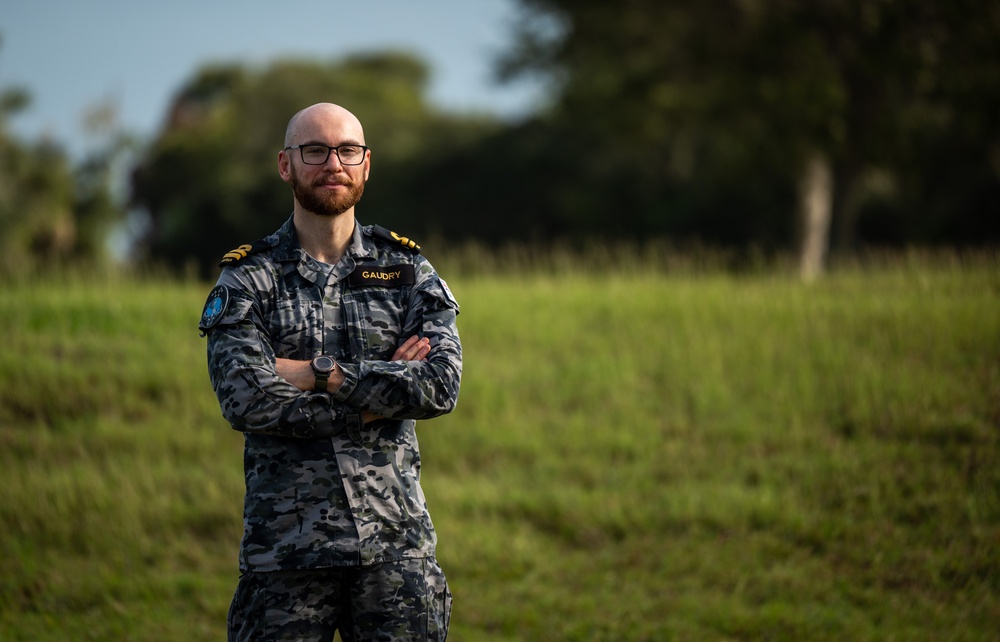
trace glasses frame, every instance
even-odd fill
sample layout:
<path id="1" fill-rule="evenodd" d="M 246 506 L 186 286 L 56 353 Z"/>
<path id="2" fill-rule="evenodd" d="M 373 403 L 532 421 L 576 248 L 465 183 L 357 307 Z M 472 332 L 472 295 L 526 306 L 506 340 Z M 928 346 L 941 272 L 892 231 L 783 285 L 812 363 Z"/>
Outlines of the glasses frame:
<path id="1" fill-rule="evenodd" d="M 289 146 L 283 149 L 288 150 L 297 149 L 300 153 L 300 158 L 305 165 L 316 166 L 322 165 L 328 162 L 331 151 L 336 154 L 338 160 L 342 165 L 347 166 L 355 167 L 363 164 L 370 148 L 368 146 L 356 144 L 344 144 L 337 146 L 330 146 L 319 143 L 308 143 L 306 144 Z M 305 160 L 303 147 L 325 147 L 327 150 L 327 154 L 323 161 L 319 163 L 311 163 Z M 356 163 L 349 163 L 344 161 L 340 155 L 340 147 L 353 147 L 362 149 L 361 160 Z"/>

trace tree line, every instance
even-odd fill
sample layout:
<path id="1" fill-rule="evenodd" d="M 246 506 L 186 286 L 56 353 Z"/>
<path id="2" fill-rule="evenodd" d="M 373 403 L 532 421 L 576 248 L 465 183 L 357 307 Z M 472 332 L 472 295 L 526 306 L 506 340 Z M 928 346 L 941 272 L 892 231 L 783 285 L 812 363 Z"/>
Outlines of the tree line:
<path id="1" fill-rule="evenodd" d="M 500 81 L 535 75 L 547 82 L 547 101 L 530 117 L 511 123 L 492 116 L 443 112 L 427 102 L 426 90 L 431 71 L 417 56 L 389 51 L 331 60 L 277 60 L 264 67 L 207 64 L 177 91 L 162 128 L 138 156 L 131 174 L 129 202 L 113 207 L 104 177 L 114 145 L 86 171 L 67 177 L 68 168 L 33 176 L 25 156 L 41 161 L 53 150 L 16 148 L 3 129 L 3 117 L 20 103 L 9 94 L 0 113 L 0 142 L 6 178 L 0 185 L 0 216 L 34 230 L 0 238 L 30 254 L 94 251 L 84 229 L 98 230 L 128 209 L 145 213 L 150 224 L 138 247 L 151 260 L 209 270 L 222 252 L 272 231 L 290 212 L 289 191 L 276 175 L 275 161 L 288 117 L 302 106 L 320 101 L 338 102 L 361 116 L 373 154 L 372 176 L 358 218 L 391 227 L 412 238 L 487 244 L 666 240 L 799 255 L 804 275 L 819 274 L 829 253 L 873 245 L 895 247 L 916 245 L 995 246 L 1000 240 L 1000 2 L 916 0 L 698 0 L 524 0 L 513 47 L 496 62 Z M 75 221 L 73 250 L 66 243 L 62 220 Z M 45 217 L 25 221 L 33 207 L 45 210 Z"/>
<path id="2" fill-rule="evenodd" d="M 124 215 L 123 199 L 116 197 L 112 175 L 118 162 L 133 145 L 132 139 L 112 128 L 113 110 L 107 105 L 91 108 L 86 117 L 87 128 L 100 142 L 83 160 L 73 163 L 57 141 L 45 140 L 31 142 L 19 140 L 10 133 L 10 118 L 30 106 L 30 93 L 21 87 L 2 87 L 0 91 L 0 274 L 22 270 L 24 265 L 99 261 L 107 258 L 107 238 L 114 226 Z"/>

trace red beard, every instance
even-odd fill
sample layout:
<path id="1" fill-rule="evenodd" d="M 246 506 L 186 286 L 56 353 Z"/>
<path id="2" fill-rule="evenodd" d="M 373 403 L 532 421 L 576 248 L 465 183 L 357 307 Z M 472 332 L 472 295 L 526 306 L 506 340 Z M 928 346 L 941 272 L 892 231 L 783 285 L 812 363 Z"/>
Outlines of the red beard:
<path id="1" fill-rule="evenodd" d="M 348 188 L 346 193 L 339 190 L 329 190 L 306 185 L 300 181 L 294 166 L 290 165 L 291 184 L 295 198 L 304 209 L 320 216 L 336 216 L 354 207 L 361 198 L 365 185 L 363 181 L 356 183 L 345 178 L 343 184 Z M 317 179 L 316 184 L 320 185 L 329 180 L 328 178 Z"/>

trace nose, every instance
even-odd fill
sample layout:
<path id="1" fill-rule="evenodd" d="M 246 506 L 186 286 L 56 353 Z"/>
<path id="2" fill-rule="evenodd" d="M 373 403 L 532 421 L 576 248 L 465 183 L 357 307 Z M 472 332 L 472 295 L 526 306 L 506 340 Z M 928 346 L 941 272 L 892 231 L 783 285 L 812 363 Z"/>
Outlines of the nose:
<path id="1" fill-rule="evenodd" d="M 344 166 L 339 157 L 338 153 L 336 149 L 331 149 L 327 158 L 326 163 L 324 163 L 324 167 L 333 166 L 332 168 L 335 172 L 339 169 L 343 169 Z"/>

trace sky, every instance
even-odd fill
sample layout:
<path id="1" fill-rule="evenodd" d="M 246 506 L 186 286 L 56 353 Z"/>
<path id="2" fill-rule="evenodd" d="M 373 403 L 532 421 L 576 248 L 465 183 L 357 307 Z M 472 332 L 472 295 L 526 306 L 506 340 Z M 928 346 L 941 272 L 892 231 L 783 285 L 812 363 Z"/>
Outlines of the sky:
<path id="1" fill-rule="evenodd" d="M 516 0 L 343 0 L 168 0 L 0 0 L 0 89 L 16 86 L 26 89 L 32 98 L 29 108 L 9 120 L 11 134 L 28 141 L 47 136 L 63 143 L 71 154 L 78 155 L 90 145 L 82 119 L 86 109 L 109 103 L 116 108 L 118 126 L 146 141 L 159 129 L 173 95 L 203 65 L 210 62 L 265 64 L 280 57 L 336 59 L 352 53 L 396 49 L 412 52 L 428 63 L 432 72 L 428 98 L 434 105 L 453 111 L 490 112 L 509 119 L 529 113 L 543 92 L 540 86 L 526 81 L 503 86 L 493 79 L 493 63 L 513 41 L 513 26 L 520 9 Z"/>

